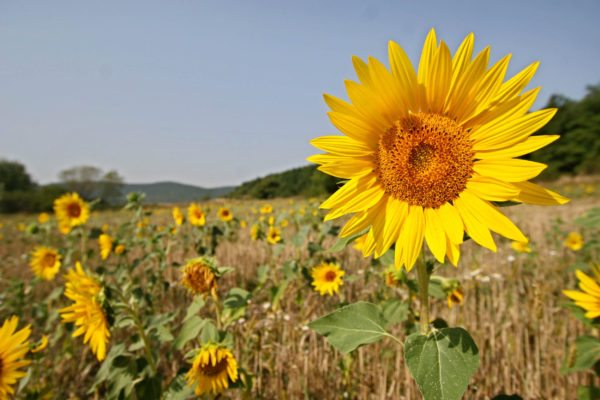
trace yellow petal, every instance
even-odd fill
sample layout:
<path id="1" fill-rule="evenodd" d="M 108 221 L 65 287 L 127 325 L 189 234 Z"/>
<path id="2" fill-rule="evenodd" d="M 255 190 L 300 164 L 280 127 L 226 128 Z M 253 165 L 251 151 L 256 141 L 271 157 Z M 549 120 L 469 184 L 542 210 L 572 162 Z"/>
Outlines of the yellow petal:
<path id="1" fill-rule="evenodd" d="M 509 158 L 518 157 L 530 153 L 551 143 L 558 139 L 560 135 L 534 135 L 536 136 L 531 136 L 521 142 L 502 149 L 489 151 L 480 151 L 475 154 L 475 158 L 481 159 L 496 158 Z"/>
<path id="2" fill-rule="evenodd" d="M 452 242 L 448 236 L 446 236 L 446 254 L 450 262 L 451 262 L 456 268 L 458 263 L 460 254 L 460 249 L 458 244 L 456 244 L 452 243 Z"/>
<path id="3" fill-rule="evenodd" d="M 434 70 L 434 66 L 435 56 L 438 48 L 436 35 L 434 29 L 431 29 L 426 38 L 419 63 L 417 79 L 419 86 L 419 105 L 421 110 L 427 110 L 427 99 L 425 89 L 429 81 L 429 76 Z"/>
<path id="4" fill-rule="evenodd" d="M 354 196 L 344 203 L 335 207 L 331 212 L 326 215 L 324 219 L 325 221 L 336 218 L 345 214 L 357 212 L 365 210 L 373 206 L 378 203 L 385 193 L 378 184 L 372 186 L 358 191 Z"/>
<path id="5" fill-rule="evenodd" d="M 464 231 L 463 227 L 463 223 L 461 218 L 456 209 L 449 203 L 445 203 L 445 204 L 435 211 L 438 213 L 440 221 L 441 221 L 445 231 L 452 243 L 459 244 L 463 242 Z"/>
<path id="6" fill-rule="evenodd" d="M 472 55 L 474 43 L 474 34 L 470 33 L 463 41 L 454 56 L 452 62 L 452 68 L 453 72 L 452 77 L 452 85 L 454 85 L 458 77 L 462 75 L 468 66 L 471 62 Z"/>
<path id="7" fill-rule="evenodd" d="M 514 184 L 505 182 L 486 176 L 475 176 L 468 181 L 467 188 L 468 189 L 482 199 L 493 201 L 506 201 L 514 199 L 518 195 L 520 191 Z"/>
<path id="8" fill-rule="evenodd" d="M 486 225 L 479 221 L 472 212 L 468 204 L 463 200 L 462 195 L 453 201 L 455 207 L 462 219 L 466 230 L 469 236 L 477 243 L 495 252 L 497 249 L 490 232 Z"/>
<path id="9" fill-rule="evenodd" d="M 310 141 L 312 145 L 324 151 L 334 154 L 342 155 L 350 157 L 361 156 L 367 155 L 373 153 L 374 149 L 373 147 L 369 146 L 363 142 L 357 141 L 347 136 L 331 135 L 333 136 L 325 136 L 314 139 Z"/>
<path id="10" fill-rule="evenodd" d="M 408 204 L 402 201 L 396 199 L 391 196 L 387 196 L 388 198 L 384 208 L 383 206 L 376 223 L 373 224 L 374 237 L 376 238 L 377 243 L 375 253 L 375 257 L 379 257 L 385 253 L 398 238 L 401 227 L 406 217 L 408 210 Z"/>
<path id="11" fill-rule="evenodd" d="M 388 48 L 389 59 L 392 73 L 398 84 L 400 92 L 405 101 L 407 109 L 414 112 L 418 111 L 418 99 L 416 95 L 417 77 L 412 64 L 401 47 L 393 41 L 390 40 Z"/>
<path id="12" fill-rule="evenodd" d="M 547 167 L 546 165 L 531 161 L 519 159 L 487 159 L 474 162 L 473 170 L 480 175 L 492 177 L 507 182 L 518 182 L 525 181 L 539 175 L 540 172 Z"/>
<path id="13" fill-rule="evenodd" d="M 324 164 L 318 167 L 317 169 L 330 175 L 345 179 L 349 179 L 357 177 L 365 176 L 373 171 L 373 166 L 371 161 L 364 161 L 356 159 L 348 159 L 350 160 Z"/>
<path id="14" fill-rule="evenodd" d="M 328 115 L 333 125 L 343 133 L 352 138 L 369 144 L 372 143 L 377 144 L 379 137 L 379 133 L 375 130 L 367 123 L 364 120 L 338 112 L 330 111 Z"/>
<path id="15" fill-rule="evenodd" d="M 427 100 L 430 112 L 439 113 L 442 111 L 447 94 L 451 83 L 452 67 L 452 63 L 450 51 L 444 42 L 442 40 L 436 52 L 432 67 L 433 69 L 428 73 L 426 85 Z"/>
<path id="16" fill-rule="evenodd" d="M 491 104 L 502 102 L 507 100 L 518 95 L 527 85 L 535 73 L 540 62 L 535 62 L 506 82 L 502 84 L 498 93 L 493 100 Z"/>
<path id="17" fill-rule="evenodd" d="M 418 257 L 423 243 L 425 227 L 423 209 L 421 206 L 413 206 L 409 206 L 408 214 L 401 229 L 399 240 L 402 248 L 403 262 L 407 271 L 411 270 Z"/>
<path id="18" fill-rule="evenodd" d="M 600 288 L 596 282 L 591 278 L 581 271 L 577 269 L 576 274 L 577 277 L 580 281 L 580 288 L 586 292 L 590 294 L 595 296 L 600 297 Z"/>
<path id="19" fill-rule="evenodd" d="M 363 115 L 366 120 L 371 122 L 375 126 L 384 129 L 390 126 L 392 121 L 387 118 L 385 114 L 385 108 L 379 96 L 364 86 L 349 80 L 345 80 L 345 84 L 346 90 L 351 101 L 358 111 Z"/>
<path id="20" fill-rule="evenodd" d="M 513 184 L 520 189 L 520 193 L 514 200 L 524 203 L 543 205 L 559 205 L 564 204 L 570 201 L 569 199 L 559 194 L 544 188 L 536 184 L 525 181 L 523 182 L 514 182 Z"/>
<path id="21" fill-rule="evenodd" d="M 426 208 L 424 211 L 425 223 L 425 238 L 431 252 L 440 263 L 444 262 L 446 250 L 446 235 L 441 221 L 436 211 L 430 208 Z"/>

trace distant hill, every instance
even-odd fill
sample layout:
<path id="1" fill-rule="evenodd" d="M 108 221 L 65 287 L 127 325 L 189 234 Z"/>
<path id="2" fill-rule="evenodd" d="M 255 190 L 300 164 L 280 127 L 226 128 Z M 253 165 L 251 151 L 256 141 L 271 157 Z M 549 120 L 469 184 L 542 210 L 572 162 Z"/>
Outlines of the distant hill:
<path id="1" fill-rule="evenodd" d="M 317 166 L 313 165 L 304 167 L 296 168 L 279 173 L 272 174 L 243 183 L 234 190 L 229 193 L 228 197 L 239 198 L 256 198 L 263 199 L 280 197 L 303 196 L 310 197 L 330 194 L 336 191 L 338 187 L 338 183 L 341 179 L 332 177 L 317 170 Z"/>
<path id="2" fill-rule="evenodd" d="M 159 182 L 147 184 L 124 184 L 122 192 L 125 196 L 131 192 L 142 192 L 146 194 L 144 201 L 148 203 L 166 203 L 189 202 L 208 198 L 212 198 L 225 196 L 235 189 L 235 186 L 218 187 L 209 189 L 190 185 L 166 181 L 168 182 Z"/>

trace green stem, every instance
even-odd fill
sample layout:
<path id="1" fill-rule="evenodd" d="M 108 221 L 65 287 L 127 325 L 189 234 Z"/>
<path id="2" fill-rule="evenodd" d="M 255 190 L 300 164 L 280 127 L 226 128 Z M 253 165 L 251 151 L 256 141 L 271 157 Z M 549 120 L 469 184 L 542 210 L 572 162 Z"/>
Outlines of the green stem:
<path id="1" fill-rule="evenodd" d="M 424 259 L 423 250 L 417 260 L 417 269 L 420 304 L 420 318 L 421 334 L 426 335 L 429 333 L 429 302 L 428 291 L 430 275 L 427 270 L 427 266 Z"/>
<path id="2" fill-rule="evenodd" d="M 153 355 L 152 357 L 151 347 L 150 343 L 146 335 L 141 322 L 136 312 L 130 307 L 123 294 L 120 291 L 112 289 L 116 292 L 123 303 L 123 307 L 128 311 L 132 318 L 137 328 L 144 343 L 145 351 L 146 358 L 153 372 L 155 373 L 157 372 L 157 368 Z"/>

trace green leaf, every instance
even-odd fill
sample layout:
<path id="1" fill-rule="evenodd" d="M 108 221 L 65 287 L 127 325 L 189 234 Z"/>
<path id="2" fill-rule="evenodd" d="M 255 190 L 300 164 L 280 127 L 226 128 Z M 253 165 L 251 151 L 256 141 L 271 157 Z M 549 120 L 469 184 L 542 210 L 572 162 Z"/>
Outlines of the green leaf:
<path id="1" fill-rule="evenodd" d="M 593 367 L 596 362 L 600 359 L 600 341 L 596 337 L 584 335 L 577 338 L 574 343 L 570 346 L 565 360 L 561 369 L 561 373 L 564 374 L 574 372 L 587 370 Z"/>
<path id="2" fill-rule="evenodd" d="M 311 228 L 310 226 L 305 225 L 294 235 L 290 238 L 290 242 L 295 246 L 298 247 L 302 247 L 302 246 L 306 240 L 307 237 L 310 232 Z"/>
<path id="3" fill-rule="evenodd" d="M 586 311 L 578 306 L 573 302 L 564 302 L 557 304 L 560 306 L 570 311 L 573 315 L 576 318 L 583 323 L 586 327 L 591 328 L 597 327 L 600 323 L 600 318 L 590 319 L 585 317 Z"/>
<path id="4" fill-rule="evenodd" d="M 179 373 L 173 380 L 165 391 L 165 400 L 185 400 L 194 393 L 195 385 L 187 385 L 185 378 L 187 371 L 184 371 Z"/>
<path id="5" fill-rule="evenodd" d="M 308 324 L 309 327 L 318 333 L 325 336 L 330 344 L 341 352 L 346 354 L 354 350 L 359 346 L 376 342 L 386 336 L 394 338 L 385 329 L 387 322 L 378 306 L 374 304 L 365 302 L 359 302 L 341 308 Z"/>
<path id="6" fill-rule="evenodd" d="M 185 322 L 186 321 L 197 314 L 203 306 L 205 303 L 204 299 L 200 296 L 195 296 L 193 301 L 188 307 L 186 311 L 186 314 L 183 321 Z"/>
<path id="7" fill-rule="evenodd" d="M 580 400 L 596 400 L 600 399 L 600 389 L 599 387 L 591 386 L 579 386 L 578 388 L 577 395 L 577 399 Z"/>
<path id="8" fill-rule="evenodd" d="M 417 383 L 425 400 L 461 400 L 472 376 L 477 369 L 479 362 L 478 349 L 468 332 L 461 328 L 445 328 L 440 330 L 435 330 L 426 336 L 419 333 L 412 334 L 407 338 L 404 351 L 407 365 L 413 377 Z"/>
<path id="9" fill-rule="evenodd" d="M 337 242 L 329 249 L 325 252 L 330 253 L 332 253 L 337 252 L 342 250 L 349 244 L 359 237 L 365 234 L 370 228 L 371 227 L 369 227 L 359 233 L 342 238 L 339 238 Z"/>
<path id="10" fill-rule="evenodd" d="M 211 342 L 216 343 L 220 343 L 220 336 L 219 332 L 215 326 L 210 321 L 206 321 L 202 329 L 200 340 L 202 344 L 210 343 Z"/>
<path id="11" fill-rule="evenodd" d="M 394 249 L 390 249 L 385 253 L 378 259 L 381 264 L 385 266 L 394 265 L 395 265 L 395 251 Z"/>
<path id="12" fill-rule="evenodd" d="M 176 350 L 181 350 L 185 345 L 189 341 L 198 336 L 204 325 L 205 325 L 206 321 L 201 318 L 197 316 L 193 316 L 186 320 L 182 327 L 178 336 L 174 341 L 173 345 Z"/>
<path id="13" fill-rule="evenodd" d="M 406 320 L 408 316 L 408 304 L 399 300 L 395 298 L 391 298 L 384 302 L 381 306 L 383 316 L 388 323 L 397 323 L 402 322 Z"/>
<path id="14" fill-rule="evenodd" d="M 224 300 L 223 304 L 225 308 L 234 309 L 246 306 L 249 298 L 250 298 L 250 293 L 243 289 L 236 287 L 230 290 L 227 294 Z"/>

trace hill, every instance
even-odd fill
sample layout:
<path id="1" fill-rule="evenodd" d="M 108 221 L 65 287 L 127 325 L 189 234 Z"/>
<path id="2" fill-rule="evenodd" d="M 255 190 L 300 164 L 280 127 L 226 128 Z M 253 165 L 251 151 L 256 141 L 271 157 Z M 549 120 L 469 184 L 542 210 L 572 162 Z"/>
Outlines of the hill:
<path id="1" fill-rule="evenodd" d="M 337 183 L 341 179 L 332 177 L 317 170 L 317 166 L 313 165 L 304 167 L 296 168 L 279 173 L 272 174 L 243 183 L 230 193 L 227 197 L 239 198 L 246 197 L 263 199 L 280 197 L 303 196 L 310 197 L 330 194 L 336 191 L 338 187 Z"/>
<path id="2" fill-rule="evenodd" d="M 147 184 L 123 184 L 122 192 L 125 196 L 131 192 L 142 192 L 146 194 L 144 201 L 150 203 L 168 203 L 187 202 L 194 201 L 206 198 L 212 198 L 226 196 L 236 187 L 231 186 L 212 188 L 209 189 L 180 183 L 166 181 L 168 182 L 159 182 Z"/>

